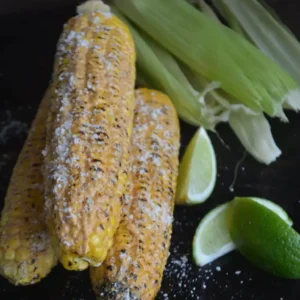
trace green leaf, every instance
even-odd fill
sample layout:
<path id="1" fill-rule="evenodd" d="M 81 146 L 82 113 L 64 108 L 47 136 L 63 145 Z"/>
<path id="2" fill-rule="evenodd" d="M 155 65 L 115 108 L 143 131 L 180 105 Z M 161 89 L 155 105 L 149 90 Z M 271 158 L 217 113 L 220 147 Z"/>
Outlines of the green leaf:
<path id="1" fill-rule="evenodd" d="M 157 42 L 165 47 L 174 55 L 195 71 L 199 73 L 208 80 L 220 83 L 222 89 L 248 107 L 257 111 L 263 111 L 272 116 L 278 116 L 285 118 L 281 104 L 286 100 L 293 97 L 300 101 L 300 94 L 298 90 L 298 84 L 284 71 L 278 65 L 268 58 L 250 43 L 234 31 L 212 20 L 183 0 L 126 0 L 115 0 L 115 4 L 136 24 L 154 38 Z"/>
<path id="2" fill-rule="evenodd" d="M 300 84 L 300 45 L 298 41 L 288 28 L 282 23 L 274 11 L 261 1 L 251 0 L 244 1 L 236 0 L 213 0 L 214 4 L 233 29 L 248 38 L 266 55 L 279 65 L 294 79 Z M 298 100 L 298 96 L 292 95 L 292 91 L 290 96 L 285 99 L 285 106 L 295 110 L 300 110 L 300 101 Z"/>

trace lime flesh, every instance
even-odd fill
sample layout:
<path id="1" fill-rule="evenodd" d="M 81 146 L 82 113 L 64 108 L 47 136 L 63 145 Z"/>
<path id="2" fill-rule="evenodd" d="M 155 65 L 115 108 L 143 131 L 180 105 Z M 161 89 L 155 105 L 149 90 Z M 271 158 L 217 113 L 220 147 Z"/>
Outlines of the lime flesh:
<path id="1" fill-rule="evenodd" d="M 215 152 L 209 137 L 204 128 L 199 128 L 187 148 L 180 165 L 179 171 L 177 192 L 176 199 L 176 204 L 196 204 L 201 203 L 207 200 L 213 191 L 215 185 L 217 172 Z"/>
<path id="2" fill-rule="evenodd" d="M 228 230 L 227 229 L 227 218 L 229 203 L 218 206 L 207 214 L 202 220 L 199 225 L 195 234 L 193 242 L 193 254 L 196 265 L 203 266 L 211 262 L 235 249 L 235 246 L 232 241 Z"/>

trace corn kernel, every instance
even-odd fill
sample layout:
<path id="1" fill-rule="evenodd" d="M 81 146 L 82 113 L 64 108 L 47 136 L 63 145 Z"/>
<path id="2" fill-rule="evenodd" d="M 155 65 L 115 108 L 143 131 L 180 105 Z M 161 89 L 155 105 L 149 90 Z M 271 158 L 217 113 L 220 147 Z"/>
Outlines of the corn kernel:
<path id="1" fill-rule="evenodd" d="M 8 228 L 7 227 L 6 231 L 8 235 L 15 235 L 19 232 L 21 228 L 19 226 L 13 227 L 12 226 Z M 12 215 L 11 218 L 13 217 Z"/>
<path id="2" fill-rule="evenodd" d="M 16 271 L 16 266 L 14 265 L 9 264 L 9 265 L 4 266 L 3 271 L 3 272 L 7 278 L 11 278 L 15 277 L 16 273 L 17 269 Z"/>
<path id="3" fill-rule="evenodd" d="M 31 255 L 31 251 L 24 247 L 20 247 L 22 248 L 17 249 L 15 253 L 15 258 L 19 261 L 26 261 Z"/>
<path id="4" fill-rule="evenodd" d="M 20 240 L 17 238 L 12 238 L 14 239 L 10 239 L 7 244 L 9 248 L 15 249 L 19 247 L 20 245 Z"/>
<path id="5" fill-rule="evenodd" d="M 94 256 L 96 257 L 100 257 L 104 259 L 106 254 L 105 253 L 103 249 L 101 248 L 96 248 L 93 252 Z"/>
<path id="6" fill-rule="evenodd" d="M 15 256 L 15 251 L 11 249 L 8 249 L 5 254 L 4 258 L 6 259 L 4 260 L 14 260 Z"/>
<path id="7" fill-rule="evenodd" d="M 94 233 L 90 235 L 90 242 L 91 246 L 95 246 L 99 244 L 100 242 L 100 240 L 99 235 L 98 235 Z"/>

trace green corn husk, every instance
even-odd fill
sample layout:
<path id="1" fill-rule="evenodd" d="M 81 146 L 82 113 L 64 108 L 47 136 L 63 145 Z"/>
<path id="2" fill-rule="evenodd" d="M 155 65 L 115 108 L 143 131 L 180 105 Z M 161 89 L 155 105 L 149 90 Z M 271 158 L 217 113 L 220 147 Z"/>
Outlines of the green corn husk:
<path id="1" fill-rule="evenodd" d="M 236 102 L 227 95 L 217 90 L 213 90 L 208 92 L 205 98 L 206 104 L 213 107 L 217 103 L 224 107 L 228 107 L 228 110 L 223 110 L 219 117 L 219 121 L 229 122 L 231 128 L 247 151 L 257 160 L 265 164 L 269 164 L 275 161 L 280 156 L 281 152 L 274 140 L 268 120 L 264 117 L 263 113 L 254 113 L 239 104 L 233 104 Z M 203 78 L 192 72 L 187 75 L 196 90 L 203 88 Z"/>
<path id="2" fill-rule="evenodd" d="M 218 17 L 214 12 L 212 8 L 203 0 L 198 0 L 197 3 L 199 5 L 200 9 L 205 15 L 218 22 L 219 22 L 219 18 Z"/>
<path id="3" fill-rule="evenodd" d="M 251 39 L 246 33 L 241 26 L 232 13 L 224 3 L 222 0 L 221 1 L 217 0 L 212 0 L 213 5 L 217 8 L 218 11 L 225 20 L 226 20 L 230 27 L 231 28 L 236 32 L 245 37 L 251 42 L 252 42 Z"/>
<path id="4" fill-rule="evenodd" d="M 270 13 L 264 5 L 254 0 L 243 1 L 235 0 L 213 0 L 214 5 L 215 5 L 230 24 L 234 21 L 236 23 L 244 30 L 259 49 L 279 64 L 290 73 L 290 75 L 300 83 L 300 64 L 299 60 L 300 54 L 300 44 L 294 36 L 275 16 L 275 12 Z M 229 14 L 224 14 L 224 9 L 230 12 L 231 17 L 229 18 Z"/>
<path id="5" fill-rule="evenodd" d="M 171 54 L 153 40 L 146 34 L 137 30 L 115 7 L 111 6 L 112 12 L 125 22 L 128 26 L 135 42 L 137 56 L 138 84 L 161 90 L 169 95 L 173 102 L 181 119 L 192 125 L 206 127 L 204 128 L 213 130 L 219 121 L 219 118 L 213 115 L 214 111 L 210 111 L 209 107 L 203 107 L 199 101 L 203 95 L 195 90 L 193 88 L 179 66 L 177 62 Z M 207 111 L 210 113 L 208 117 Z"/>
<path id="6" fill-rule="evenodd" d="M 172 99 L 182 119 L 193 125 L 199 126 L 200 125 L 212 130 L 220 122 L 229 122 L 233 114 L 231 125 L 245 147 L 252 155 L 260 161 L 268 164 L 276 159 L 280 151 L 275 144 L 270 130 L 261 130 L 261 135 L 257 135 L 257 126 L 252 122 L 245 122 L 250 125 L 241 133 L 235 127 L 239 125 L 237 116 L 241 115 L 244 119 L 251 118 L 252 121 L 255 114 L 251 110 L 235 101 L 225 93 L 218 89 L 218 84 L 215 82 L 210 83 L 199 74 L 191 70 L 182 64 L 177 62 L 172 55 L 143 32 L 139 32 L 117 9 L 113 8 L 111 10 L 128 25 L 135 41 L 137 53 L 137 76 L 139 85 L 162 90 L 166 92 Z M 262 148 L 260 137 L 269 142 L 263 144 L 267 145 Z M 195 116 L 196 120 L 193 119 L 191 112 L 196 112 Z M 187 107 L 190 107 L 190 112 L 182 109 Z M 262 114 L 261 118 L 268 124 Z M 249 145 L 249 140 L 254 142 Z M 211 13 L 210 17 L 214 17 Z M 217 22 L 217 17 L 214 18 Z"/>
<path id="7" fill-rule="evenodd" d="M 281 154 L 281 152 L 274 140 L 269 123 L 263 114 L 264 113 L 253 114 L 241 109 L 237 109 L 236 111 L 232 110 L 229 116 L 229 120 L 228 121 L 232 129 L 237 136 L 244 147 L 252 156 L 262 163 L 269 164 L 275 161 Z M 198 3 L 201 10 L 204 14 L 216 21 L 220 22 L 217 16 L 207 3 L 203 0 L 200 0 Z M 218 91 L 213 91 L 209 96 L 217 100 L 220 95 Z M 222 96 L 222 101 L 229 103 L 228 95 Z M 193 77 L 197 82 L 197 77 L 194 73 Z M 221 15 L 225 16 L 224 10 Z"/>
<path id="8" fill-rule="evenodd" d="M 187 77 L 186 73 L 182 69 L 182 65 L 165 49 L 159 45 L 145 33 L 141 32 L 141 35 L 146 43 L 151 49 L 162 64 L 168 71 L 171 74 L 177 79 L 179 83 L 187 89 L 193 96 L 197 111 L 201 111 L 202 122 L 201 125 L 207 129 L 213 130 L 218 123 L 223 122 L 227 122 L 231 110 L 234 109 L 230 103 L 221 102 L 222 98 L 217 98 L 221 101 L 212 101 L 211 93 L 214 93 L 214 90 L 219 88 L 218 83 L 210 83 L 199 74 L 196 74 L 198 85 L 195 89 L 191 83 L 191 79 Z M 186 103 L 185 99 L 180 98 L 178 102 Z M 241 105 L 246 111 L 251 111 L 245 107 Z M 143 70 L 149 73 L 149 68 Z"/>
<path id="9" fill-rule="evenodd" d="M 281 23 L 281 26 L 285 28 L 285 30 L 289 32 L 290 34 L 291 35 L 295 37 L 294 33 L 283 23 L 273 8 L 272 8 L 266 3 L 262 0 L 259 0 L 259 2 L 269 13 L 280 25 Z"/>
<path id="10" fill-rule="evenodd" d="M 205 78 L 211 81 L 219 82 L 222 89 L 248 107 L 259 112 L 263 111 L 272 116 L 279 116 L 285 119 L 282 107 L 284 100 L 293 99 L 300 100 L 300 94 L 297 83 L 275 63 L 264 55 L 251 44 L 234 31 L 210 19 L 183 0 L 114 0 L 117 7 L 139 26 L 166 48 L 174 55 Z"/>
<path id="11" fill-rule="evenodd" d="M 247 38 L 265 54 L 279 65 L 293 78 L 300 84 L 300 45 L 298 41 L 290 31 L 280 20 L 274 11 L 261 1 L 251 0 L 244 1 L 236 0 L 213 0 L 213 3 L 232 28 Z M 297 99 L 292 97 L 287 99 L 284 105 L 295 110 L 300 110 L 300 101 Z"/>
<path id="12" fill-rule="evenodd" d="M 260 162 L 267 164 L 274 162 L 281 154 L 281 152 L 275 142 L 271 132 L 271 128 L 268 121 L 262 113 L 255 115 L 249 115 L 242 112 L 233 112 L 230 116 L 229 123 L 232 129 L 235 133 L 247 151 L 255 158 Z"/>

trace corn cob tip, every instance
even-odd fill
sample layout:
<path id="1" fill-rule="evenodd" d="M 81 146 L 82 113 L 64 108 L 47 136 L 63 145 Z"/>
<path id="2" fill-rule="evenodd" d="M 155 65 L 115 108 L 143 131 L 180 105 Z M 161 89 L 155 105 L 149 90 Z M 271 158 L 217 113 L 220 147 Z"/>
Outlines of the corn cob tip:
<path id="1" fill-rule="evenodd" d="M 89 0 L 85 2 L 77 7 L 77 12 L 78 14 L 85 13 L 91 13 L 97 11 L 104 13 L 110 13 L 110 8 L 108 5 L 104 4 L 102 0 Z"/>
<path id="2" fill-rule="evenodd" d="M 100 289 L 95 289 L 96 298 L 98 299 L 105 300 L 121 300 L 126 299 L 137 300 L 139 299 L 135 293 L 125 284 L 121 282 L 116 282 L 112 283 L 110 282 L 106 282 L 103 286 L 102 284 Z"/>

